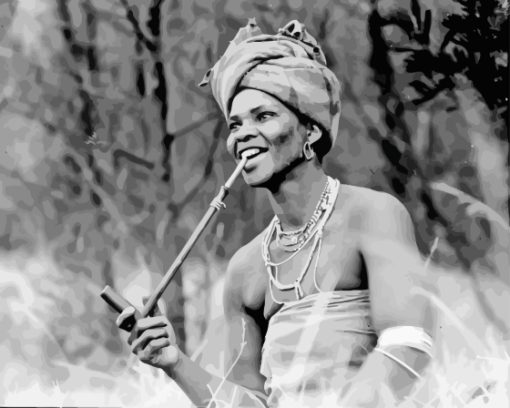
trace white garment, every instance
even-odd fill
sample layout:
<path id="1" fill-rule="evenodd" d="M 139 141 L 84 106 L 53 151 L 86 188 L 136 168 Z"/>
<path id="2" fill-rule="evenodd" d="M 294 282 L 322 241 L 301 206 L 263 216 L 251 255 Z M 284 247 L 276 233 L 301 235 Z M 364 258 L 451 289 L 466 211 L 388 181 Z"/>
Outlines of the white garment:
<path id="1" fill-rule="evenodd" d="M 271 317 L 262 351 L 261 372 L 266 378 L 265 389 L 269 397 L 268 402 L 270 407 L 277 407 L 280 400 L 284 397 L 298 400 L 304 397 L 325 395 L 329 393 L 339 394 L 340 390 L 358 370 L 368 354 L 375 346 L 377 339 L 370 317 L 370 307 L 368 290 L 350 290 L 348 291 L 318 292 L 296 301 L 286 302 L 282 308 Z"/>

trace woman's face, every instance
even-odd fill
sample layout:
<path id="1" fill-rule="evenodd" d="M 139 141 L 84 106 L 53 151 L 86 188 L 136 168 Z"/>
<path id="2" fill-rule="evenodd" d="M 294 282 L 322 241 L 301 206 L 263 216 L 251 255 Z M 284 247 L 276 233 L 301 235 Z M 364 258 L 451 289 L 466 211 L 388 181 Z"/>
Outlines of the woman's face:
<path id="1" fill-rule="evenodd" d="M 297 116 L 284 105 L 275 98 L 266 93 L 257 90 L 245 89 L 237 94 L 233 100 L 230 115 L 228 122 L 230 130 L 230 134 L 227 140 L 227 150 L 239 161 L 244 151 L 249 157 L 243 173 L 246 182 L 253 187 L 262 186 L 271 181 L 273 176 L 285 170 L 302 157 L 302 146 L 306 139 L 306 128 L 299 121 Z"/>

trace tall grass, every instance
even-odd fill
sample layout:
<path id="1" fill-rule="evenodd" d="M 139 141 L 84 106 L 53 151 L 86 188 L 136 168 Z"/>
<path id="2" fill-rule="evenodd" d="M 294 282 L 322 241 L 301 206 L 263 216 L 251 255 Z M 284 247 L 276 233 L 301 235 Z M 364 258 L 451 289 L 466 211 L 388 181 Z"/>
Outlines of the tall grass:
<path id="1" fill-rule="evenodd" d="M 39 254 L 31 259 L 16 257 L 2 261 L 0 268 L 0 297 L 3 303 L 0 363 L 3 368 L 0 372 L 0 405 L 13 406 L 99 406 L 190 407 L 190 403 L 177 386 L 161 372 L 139 362 L 125 349 L 114 356 L 104 348 L 101 342 L 85 336 L 90 341 L 88 352 L 81 359 L 69 358 L 67 340 L 54 334 L 53 320 L 73 305 L 67 304 L 82 300 L 67 297 L 62 282 L 66 281 L 65 272 L 59 270 L 49 257 Z M 456 408 L 501 407 L 510 406 L 510 360 L 503 337 L 487 320 L 478 308 L 467 278 L 445 272 L 440 276 L 441 290 L 437 293 L 418 290 L 422 296 L 426 296 L 438 313 L 438 333 L 435 359 L 429 368 L 425 379 L 418 383 L 408 399 L 399 405 L 405 408 L 424 407 Z M 338 394 L 330 389 L 324 389 L 320 399 L 311 401 L 308 396 L 286 397 L 281 402 L 280 407 L 316 406 L 321 407 L 338 407 Z M 86 279 L 80 285 L 88 296 L 96 295 L 100 289 Z M 78 328 L 87 332 L 87 323 L 71 320 L 67 320 L 69 333 Z M 217 406 L 234 407 L 235 403 L 216 398 Z M 99 315 L 96 319 L 107 319 L 109 316 Z M 117 333 L 102 333 L 105 338 Z"/>

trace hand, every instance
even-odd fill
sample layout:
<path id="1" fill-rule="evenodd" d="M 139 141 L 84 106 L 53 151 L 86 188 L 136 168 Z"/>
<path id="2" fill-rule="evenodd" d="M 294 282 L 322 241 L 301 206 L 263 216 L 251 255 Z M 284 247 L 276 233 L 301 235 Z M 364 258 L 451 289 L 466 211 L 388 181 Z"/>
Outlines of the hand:
<path id="1" fill-rule="evenodd" d="M 175 333 L 171 324 L 165 316 L 160 315 L 153 317 L 140 318 L 133 327 L 127 341 L 130 346 L 132 353 L 136 355 L 141 361 L 152 366 L 165 369 L 171 369 L 178 363 L 180 355 L 180 351 L 177 346 Z M 117 326 L 120 327 L 126 319 L 132 318 L 136 310 L 132 307 L 126 307 L 118 317 L 116 321 Z"/>

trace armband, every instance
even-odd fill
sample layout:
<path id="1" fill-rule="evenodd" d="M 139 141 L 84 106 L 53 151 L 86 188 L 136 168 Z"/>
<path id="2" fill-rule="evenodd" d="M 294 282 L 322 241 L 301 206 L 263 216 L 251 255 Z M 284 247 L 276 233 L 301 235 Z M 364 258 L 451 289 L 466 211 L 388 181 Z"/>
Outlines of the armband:
<path id="1" fill-rule="evenodd" d="M 432 348 L 433 342 L 431 337 L 427 334 L 423 328 L 414 326 L 394 326 L 386 329 L 382 331 L 378 339 L 377 346 L 379 348 L 385 349 L 397 346 L 405 346 L 419 350 L 432 357 Z"/>
<path id="2" fill-rule="evenodd" d="M 385 329 L 381 332 L 376 346 L 374 350 L 386 356 L 401 365 L 418 378 L 421 376 L 407 364 L 389 352 L 390 348 L 405 346 L 422 351 L 432 358 L 432 348 L 433 342 L 431 337 L 427 334 L 423 328 L 414 326 L 396 326 Z"/>

